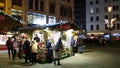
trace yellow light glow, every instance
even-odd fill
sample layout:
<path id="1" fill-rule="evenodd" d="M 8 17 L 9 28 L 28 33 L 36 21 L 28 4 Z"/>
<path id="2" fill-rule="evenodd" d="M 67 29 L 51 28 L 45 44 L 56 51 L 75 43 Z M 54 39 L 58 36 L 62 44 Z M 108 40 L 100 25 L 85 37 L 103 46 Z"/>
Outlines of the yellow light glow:
<path id="1" fill-rule="evenodd" d="M 4 3 L 0 3 L 0 6 L 4 7 Z"/>
<path id="2" fill-rule="evenodd" d="M 108 12 L 111 12 L 112 11 L 112 7 L 109 6 L 108 8 Z"/>

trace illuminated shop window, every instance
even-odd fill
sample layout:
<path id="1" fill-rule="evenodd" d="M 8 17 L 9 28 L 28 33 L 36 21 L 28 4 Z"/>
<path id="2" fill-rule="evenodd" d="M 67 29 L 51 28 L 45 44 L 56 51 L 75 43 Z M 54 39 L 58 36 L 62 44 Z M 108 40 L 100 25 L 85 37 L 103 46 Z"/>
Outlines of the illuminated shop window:
<path id="1" fill-rule="evenodd" d="M 56 22 L 56 18 L 53 16 L 49 16 L 49 20 L 48 24 L 55 24 Z"/>
<path id="2" fill-rule="evenodd" d="M 28 23 L 31 24 L 32 24 L 45 25 L 46 23 L 46 15 L 42 14 L 32 13 L 28 13 Z"/>

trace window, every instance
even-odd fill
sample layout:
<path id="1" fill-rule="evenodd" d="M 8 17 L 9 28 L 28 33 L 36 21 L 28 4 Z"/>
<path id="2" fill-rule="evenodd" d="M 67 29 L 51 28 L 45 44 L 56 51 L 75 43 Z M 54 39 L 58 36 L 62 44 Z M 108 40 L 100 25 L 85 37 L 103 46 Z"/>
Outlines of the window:
<path id="1" fill-rule="evenodd" d="M 70 0 L 67 0 L 67 2 L 70 2 Z"/>
<path id="2" fill-rule="evenodd" d="M 96 21 L 99 21 L 99 16 L 97 16 L 96 19 Z"/>
<path id="3" fill-rule="evenodd" d="M 42 1 L 40 1 L 40 11 L 44 11 L 44 2 Z"/>
<path id="4" fill-rule="evenodd" d="M 120 30 L 120 23 L 117 23 L 117 29 Z"/>
<path id="5" fill-rule="evenodd" d="M 73 18 L 72 17 L 72 8 L 67 6 L 61 5 L 60 8 L 60 16 L 65 17 Z"/>
<path id="6" fill-rule="evenodd" d="M 108 1 L 109 0 L 105 0 L 103 1 L 107 3 Z"/>
<path id="7" fill-rule="evenodd" d="M 65 16 L 71 18 L 72 16 L 72 8 L 68 7 L 67 7 L 65 12 Z"/>
<path id="8" fill-rule="evenodd" d="M 96 25 L 96 30 L 99 30 L 99 25 Z"/>
<path id="9" fill-rule="evenodd" d="M 28 18 L 27 22 L 28 20 L 28 24 L 32 24 L 45 25 L 46 23 L 46 15 L 42 14 L 34 13 L 28 13 L 27 18 L 28 16 Z"/>
<path id="10" fill-rule="evenodd" d="M 92 31 L 94 29 L 93 25 L 91 25 L 90 28 Z"/>
<path id="11" fill-rule="evenodd" d="M 64 7 L 62 4 L 60 7 L 60 16 L 64 16 L 64 10 L 65 12 Z"/>
<path id="12" fill-rule="evenodd" d="M 4 0 L 0 0 L 0 3 L 4 3 Z"/>
<path id="13" fill-rule="evenodd" d="M 90 5 L 93 5 L 93 1 L 90 1 Z"/>
<path id="14" fill-rule="evenodd" d="M 49 9 L 50 13 L 55 13 L 55 5 L 54 4 L 50 4 L 50 5 Z"/>
<path id="15" fill-rule="evenodd" d="M 116 14 L 116 18 L 119 19 L 119 14 Z"/>
<path id="16" fill-rule="evenodd" d="M 116 6 L 116 10 L 119 10 L 119 6 L 117 4 Z"/>
<path id="17" fill-rule="evenodd" d="M 119 6 L 117 5 L 113 5 L 113 11 L 115 11 L 119 10 Z"/>
<path id="18" fill-rule="evenodd" d="M 22 6 L 22 0 L 12 0 L 12 5 Z"/>
<path id="19" fill-rule="evenodd" d="M 38 0 L 35 0 L 35 10 L 38 10 L 38 2 L 39 4 Z"/>
<path id="20" fill-rule="evenodd" d="M 93 17 L 90 17 L 90 21 L 93 21 Z"/>
<path id="21" fill-rule="evenodd" d="M 96 4 L 99 4 L 99 0 L 96 0 Z"/>
<path id="22" fill-rule="evenodd" d="M 33 0 L 29 0 L 29 9 L 33 9 Z"/>
<path id="23" fill-rule="evenodd" d="M 96 8 L 96 13 L 99 13 L 99 8 Z"/>

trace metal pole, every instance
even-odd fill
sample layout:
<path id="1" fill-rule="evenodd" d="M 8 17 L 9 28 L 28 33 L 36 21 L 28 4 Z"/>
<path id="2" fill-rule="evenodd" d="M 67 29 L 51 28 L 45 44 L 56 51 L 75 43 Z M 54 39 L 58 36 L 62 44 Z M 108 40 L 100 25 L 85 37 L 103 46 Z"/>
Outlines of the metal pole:
<path id="1" fill-rule="evenodd" d="M 111 21 L 111 16 L 112 8 L 110 4 L 110 0 L 109 0 L 108 13 L 108 18 L 109 24 L 108 28 L 110 37 L 109 41 L 110 40 L 109 46 L 110 44 L 111 46 L 111 34 L 112 28 L 111 24 L 112 26 Z"/>

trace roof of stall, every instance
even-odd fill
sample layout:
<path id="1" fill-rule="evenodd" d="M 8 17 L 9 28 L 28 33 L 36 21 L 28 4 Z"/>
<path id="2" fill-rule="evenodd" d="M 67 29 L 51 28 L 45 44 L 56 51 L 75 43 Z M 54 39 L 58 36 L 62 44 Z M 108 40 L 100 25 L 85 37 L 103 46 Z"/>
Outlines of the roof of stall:
<path id="1" fill-rule="evenodd" d="M 40 29 L 44 29 L 46 27 L 41 25 L 35 24 L 29 24 L 25 27 L 20 27 L 19 30 L 31 30 Z"/>
<path id="2" fill-rule="evenodd" d="M 60 30 L 61 31 L 70 29 L 79 30 L 80 30 L 78 26 L 77 28 L 77 25 L 74 23 L 55 23 L 57 24 L 47 25 L 45 26 L 48 27 L 52 30 Z"/>
<path id="3" fill-rule="evenodd" d="M 6 30 L 14 28 L 12 27 L 17 27 L 22 26 L 22 25 L 21 21 L 16 18 L 15 18 L 4 13 L 1 13 L 0 11 L 0 30 Z"/>

